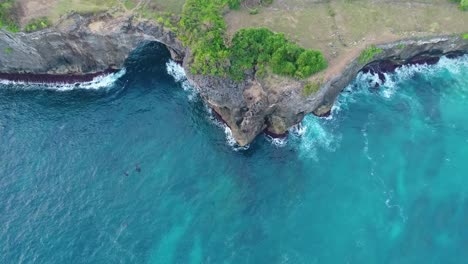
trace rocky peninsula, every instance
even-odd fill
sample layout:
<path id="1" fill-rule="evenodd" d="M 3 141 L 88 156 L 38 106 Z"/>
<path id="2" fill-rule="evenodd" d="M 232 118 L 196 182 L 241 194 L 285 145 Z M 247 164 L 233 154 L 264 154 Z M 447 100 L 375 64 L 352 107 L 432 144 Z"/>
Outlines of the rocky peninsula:
<path id="1" fill-rule="evenodd" d="M 328 115 L 338 95 L 356 76 L 360 71 L 370 71 L 375 73 L 390 72 L 405 64 L 435 63 L 441 55 L 457 56 L 468 52 L 468 40 L 458 34 L 440 36 L 409 38 L 371 46 L 353 58 L 337 71 L 319 74 L 307 79 L 300 79 L 274 74 L 269 70 L 260 77 L 255 69 L 246 72 L 243 80 L 236 80 L 226 77 L 195 73 L 191 69 L 194 58 L 191 48 L 183 44 L 174 32 L 163 25 L 152 20 L 138 19 L 131 14 L 116 16 L 106 13 L 95 15 L 82 15 L 75 12 L 63 17 L 53 26 L 46 29 L 30 33 L 11 33 L 0 29 L 0 47 L 10 52 L 0 52 L 0 78 L 12 80 L 41 81 L 52 80 L 70 82 L 85 81 L 97 75 L 121 69 L 130 53 L 139 46 L 152 41 L 159 42 L 167 46 L 174 60 L 182 64 L 187 74 L 188 79 L 198 91 L 208 106 L 218 113 L 231 129 L 233 136 L 240 146 L 246 145 L 253 141 L 255 137 L 264 131 L 273 136 L 282 136 L 287 134 L 288 129 L 298 123 L 310 112 L 322 117 Z"/>

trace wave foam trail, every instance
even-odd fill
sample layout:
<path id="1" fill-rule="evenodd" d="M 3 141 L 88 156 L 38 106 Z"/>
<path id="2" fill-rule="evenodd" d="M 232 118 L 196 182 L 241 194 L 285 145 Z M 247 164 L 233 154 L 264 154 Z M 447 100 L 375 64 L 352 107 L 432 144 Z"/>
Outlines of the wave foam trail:
<path id="1" fill-rule="evenodd" d="M 69 91 L 78 89 L 91 90 L 96 90 L 104 88 L 108 88 L 112 87 L 115 82 L 123 76 L 124 76 L 126 72 L 125 68 L 115 73 L 97 76 L 91 81 L 71 84 L 65 83 L 42 83 L 28 82 L 18 81 L 0 80 L 0 84 L 7 85 L 11 85 L 15 87 L 15 88 L 19 87 L 22 89 L 43 89 L 61 91 Z"/>
<path id="2" fill-rule="evenodd" d="M 173 77 L 176 83 L 179 83 L 183 89 L 189 93 L 188 97 L 190 101 L 194 101 L 198 94 L 196 90 L 190 83 L 187 78 L 185 71 L 181 65 L 172 60 L 169 60 L 166 64 L 166 69 L 167 73 Z"/>
<path id="3" fill-rule="evenodd" d="M 302 134 L 293 134 L 296 138 L 300 135 L 299 142 L 299 148 L 303 156 L 314 159 L 314 160 L 318 160 L 318 153 L 323 150 L 334 152 L 335 151 L 340 141 L 341 137 L 340 135 L 335 133 L 325 126 L 325 122 L 330 122 L 313 116 L 306 116 L 303 122 L 303 126 L 300 130 Z"/>
<path id="4" fill-rule="evenodd" d="M 212 123 L 223 130 L 225 134 L 226 143 L 230 146 L 231 146 L 234 151 L 240 151 L 249 149 L 250 145 L 248 145 L 243 147 L 238 145 L 232 134 L 232 130 L 224 123 L 218 120 L 215 116 L 212 109 L 205 105 L 206 109 L 205 109 L 208 114 L 208 116 Z"/>

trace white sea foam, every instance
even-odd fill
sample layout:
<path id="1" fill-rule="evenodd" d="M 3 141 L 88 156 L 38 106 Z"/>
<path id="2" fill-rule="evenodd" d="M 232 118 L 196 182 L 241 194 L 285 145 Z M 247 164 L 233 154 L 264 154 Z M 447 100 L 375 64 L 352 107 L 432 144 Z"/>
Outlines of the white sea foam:
<path id="1" fill-rule="evenodd" d="M 205 109 L 208 115 L 209 120 L 216 126 L 220 128 L 224 131 L 225 135 L 226 143 L 230 146 L 231 146 L 234 151 L 240 151 L 249 149 L 250 145 L 244 146 L 245 147 L 239 146 L 239 145 L 234 138 L 232 134 L 232 130 L 224 123 L 218 120 L 215 116 L 212 109 L 205 105 Z"/>
<path id="2" fill-rule="evenodd" d="M 196 100 L 198 94 L 195 88 L 191 85 L 186 76 L 186 75 L 185 71 L 181 65 L 172 60 L 169 60 L 166 64 L 166 69 L 168 74 L 172 76 L 176 82 L 177 83 L 179 83 L 182 88 L 188 93 L 187 95 L 189 100 L 192 101 Z"/>
<path id="3" fill-rule="evenodd" d="M 104 88 L 109 88 L 120 78 L 127 72 L 123 69 L 119 71 L 111 74 L 101 75 L 94 78 L 91 81 L 71 84 L 65 83 L 41 83 L 18 81 L 0 80 L 0 84 L 7 85 L 13 85 L 22 89 L 44 89 L 60 91 L 67 91 L 79 89 L 92 90 L 96 90 Z"/>
<path id="4" fill-rule="evenodd" d="M 234 138 L 232 134 L 232 130 L 225 124 L 221 124 L 224 126 L 224 130 L 226 137 L 226 141 L 229 146 L 231 146 L 234 151 L 243 151 L 249 149 L 250 145 L 242 146 L 239 145 Z"/>
<path id="5" fill-rule="evenodd" d="M 289 133 L 292 135 L 299 137 L 301 137 L 306 133 L 307 129 L 308 128 L 301 123 L 299 123 L 289 129 Z"/>
<path id="6" fill-rule="evenodd" d="M 299 144 L 299 148 L 302 156 L 316 160 L 318 160 L 319 155 L 318 154 L 322 151 L 335 151 L 339 144 L 341 140 L 341 136 L 339 133 L 335 133 L 332 128 L 325 124 L 333 121 L 325 121 L 313 116 L 308 116 L 304 119 L 303 124 L 304 128 L 302 128 L 303 134 L 298 138 Z"/>
<path id="7" fill-rule="evenodd" d="M 265 135 L 266 139 L 274 146 L 279 147 L 283 147 L 287 145 L 288 141 L 288 137 L 275 138 L 268 135 Z"/>

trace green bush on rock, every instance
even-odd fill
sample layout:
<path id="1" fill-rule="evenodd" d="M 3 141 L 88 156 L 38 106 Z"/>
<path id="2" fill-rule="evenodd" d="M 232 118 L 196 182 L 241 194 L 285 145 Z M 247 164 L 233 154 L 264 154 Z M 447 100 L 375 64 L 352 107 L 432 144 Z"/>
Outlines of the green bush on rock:
<path id="1" fill-rule="evenodd" d="M 1 2 L 0 3 L 0 28 L 4 28 L 9 31 L 12 32 L 19 32 L 19 27 L 16 21 L 14 14 L 14 0 L 5 0 Z"/>
<path id="2" fill-rule="evenodd" d="M 263 73 L 268 65 L 275 74 L 299 78 L 305 78 L 327 67 L 327 63 L 320 51 L 307 50 L 287 40 L 284 34 L 277 34 L 265 28 L 249 28 L 240 30 L 235 33 L 229 44 L 226 34 L 226 25 L 222 15 L 223 7 L 237 8 L 242 0 L 187 0 L 184 6 L 182 17 L 179 23 L 181 29 L 179 35 L 184 44 L 189 46 L 193 53 L 193 61 L 191 65 L 192 74 L 200 74 L 230 77 L 236 80 L 244 80 L 246 71 L 257 69 L 257 73 Z"/>
<path id="3" fill-rule="evenodd" d="M 460 10 L 464 11 L 468 11 L 468 0 L 451 0 L 449 1 L 455 2 L 460 4 L 459 6 Z"/>
<path id="4" fill-rule="evenodd" d="M 305 84 L 303 90 L 303 94 L 306 98 L 307 97 L 311 95 L 314 94 L 320 90 L 320 88 L 321 84 L 317 82 L 311 83 L 313 82 L 309 82 Z"/>
<path id="5" fill-rule="evenodd" d="M 32 19 L 25 27 L 24 30 L 26 32 L 33 32 L 39 30 L 44 29 L 50 26 L 51 24 L 47 17 L 43 17 L 41 18 Z"/>
<path id="6" fill-rule="evenodd" d="M 374 57 L 376 55 L 384 51 L 380 48 L 378 48 L 374 45 L 373 45 L 363 51 L 362 52 L 358 59 L 359 63 L 362 64 L 366 64 L 370 62 Z"/>

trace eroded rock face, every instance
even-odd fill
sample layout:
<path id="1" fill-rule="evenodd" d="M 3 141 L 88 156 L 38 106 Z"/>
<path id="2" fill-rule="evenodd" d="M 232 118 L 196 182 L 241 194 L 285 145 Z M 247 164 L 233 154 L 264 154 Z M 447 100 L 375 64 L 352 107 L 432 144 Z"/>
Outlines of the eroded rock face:
<path id="1" fill-rule="evenodd" d="M 59 74 L 90 74 L 104 71 L 110 69 L 120 69 L 131 51 L 145 41 L 157 41 L 167 45 L 176 59 L 183 57 L 184 49 L 174 34 L 149 21 L 137 21 L 130 17 L 123 17 L 115 18 L 107 14 L 89 17 L 84 17 L 78 14 L 71 14 L 59 22 L 55 27 L 32 33 L 11 33 L 0 30 L 0 46 L 2 50 L 0 54 L 0 73 Z M 10 52 L 2 52 L 7 48 Z"/>

